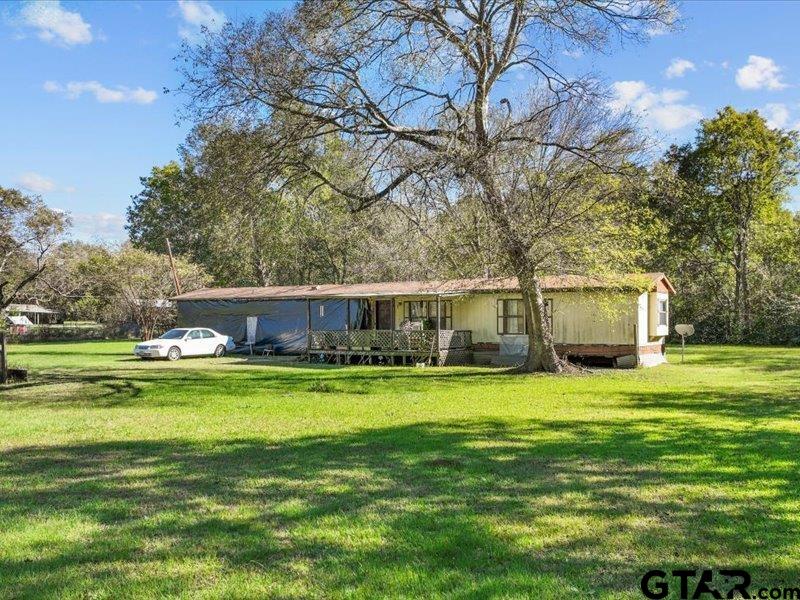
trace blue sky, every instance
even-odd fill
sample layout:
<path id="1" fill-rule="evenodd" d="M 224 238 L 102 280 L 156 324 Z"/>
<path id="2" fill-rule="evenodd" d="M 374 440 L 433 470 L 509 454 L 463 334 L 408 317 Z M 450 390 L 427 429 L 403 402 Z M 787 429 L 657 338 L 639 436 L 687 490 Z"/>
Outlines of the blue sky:
<path id="1" fill-rule="evenodd" d="M 172 160 L 189 127 L 175 121 L 180 100 L 161 91 L 179 84 L 173 59 L 182 40 L 195 38 L 201 24 L 211 25 L 283 8 L 285 2 L 66 2 L 10 3 L 0 5 L 0 71 L 3 83 L 0 98 L 0 184 L 41 194 L 49 205 L 71 212 L 75 223 L 74 236 L 81 239 L 123 240 L 124 213 L 132 195 L 139 191 L 139 178 L 153 166 Z M 690 140 L 697 120 L 728 103 L 740 109 L 759 108 L 777 127 L 800 127 L 800 54 L 796 50 L 796 25 L 800 16 L 800 2 L 694 2 L 681 5 L 682 32 L 653 35 L 645 46 L 629 45 L 606 56 L 564 55 L 564 64 L 571 70 L 592 71 L 602 76 L 616 93 L 615 106 L 632 108 L 663 142 Z M 518 72 L 509 84 L 517 87 L 525 85 L 526 72 Z"/>

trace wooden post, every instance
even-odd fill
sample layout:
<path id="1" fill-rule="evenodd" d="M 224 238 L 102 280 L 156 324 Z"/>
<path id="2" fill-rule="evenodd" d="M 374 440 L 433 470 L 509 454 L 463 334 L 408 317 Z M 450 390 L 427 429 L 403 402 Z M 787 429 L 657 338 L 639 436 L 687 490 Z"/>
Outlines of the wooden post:
<path id="1" fill-rule="evenodd" d="M 436 335 L 437 339 L 436 343 L 437 353 L 437 366 L 439 361 L 439 354 L 441 349 L 440 340 L 441 309 L 441 302 L 440 297 L 438 294 L 436 297 L 437 314 L 436 319 Z"/>
<path id="2" fill-rule="evenodd" d="M 178 295 L 182 294 L 181 285 L 179 277 L 176 270 L 170 242 L 168 238 L 166 238 L 166 242 L 168 251 L 170 266 L 172 273 L 174 284 L 176 290 L 176 294 Z"/>
<path id="3" fill-rule="evenodd" d="M 370 325 L 371 325 L 372 332 L 370 346 L 370 351 L 374 348 L 381 350 L 380 346 L 377 342 L 377 336 L 376 332 L 377 328 L 377 301 L 374 299 L 369 299 L 368 301 L 370 309 L 371 321 Z M 371 361 L 371 355 L 370 357 L 370 363 Z"/>
<path id="4" fill-rule="evenodd" d="M 5 332 L 0 332 L 0 384 L 4 384 L 8 382 L 7 352 L 7 340 Z"/>
<path id="5" fill-rule="evenodd" d="M 350 300 L 348 297 L 346 300 L 347 303 L 346 308 L 346 338 L 347 352 L 347 356 L 349 356 L 351 349 L 351 332 L 350 334 L 351 326 L 351 305 Z"/>
<path id="6" fill-rule="evenodd" d="M 308 360 L 310 364 L 310 356 L 312 348 L 312 331 L 311 308 L 311 302 L 310 298 L 307 298 L 307 350 Z"/>

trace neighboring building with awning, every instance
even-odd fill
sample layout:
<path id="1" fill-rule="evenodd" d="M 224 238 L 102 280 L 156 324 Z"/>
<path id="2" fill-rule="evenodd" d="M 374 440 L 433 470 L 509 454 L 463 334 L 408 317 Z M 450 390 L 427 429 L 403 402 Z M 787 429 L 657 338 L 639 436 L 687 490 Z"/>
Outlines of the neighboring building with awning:
<path id="1" fill-rule="evenodd" d="M 61 311 L 51 309 L 35 304 L 11 303 L 5 310 L 6 314 L 12 316 L 22 316 L 27 317 L 30 321 L 29 325 L 48 324 L 58 323 L 63 320 Z"/>

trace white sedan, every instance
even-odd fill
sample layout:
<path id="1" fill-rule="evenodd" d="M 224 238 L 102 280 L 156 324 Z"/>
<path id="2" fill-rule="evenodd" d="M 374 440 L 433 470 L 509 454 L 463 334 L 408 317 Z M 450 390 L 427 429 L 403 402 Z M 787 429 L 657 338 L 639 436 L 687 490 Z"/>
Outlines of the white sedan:
<path id="1" fill-rule="evenodd" d="M 145 341 L 135 346 L 134 351 L 135 355 L 142 358 L 165 358 L 172 361 L 177 360 L 184 356 L 210 356 L 221 357 L 228 351 L 234 349 L 235 345 L 232 338 L 221 334 L 209 328 L 176 328 L 168 331 L 158 338 Z"/>

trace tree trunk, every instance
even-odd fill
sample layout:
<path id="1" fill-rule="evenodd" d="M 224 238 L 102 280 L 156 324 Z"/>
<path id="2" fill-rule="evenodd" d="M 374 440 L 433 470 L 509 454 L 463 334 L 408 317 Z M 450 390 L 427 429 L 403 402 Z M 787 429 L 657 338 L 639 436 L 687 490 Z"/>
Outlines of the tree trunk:
<path id="1" fill-rule="evenodd" d="M 749 275 L 748 271 L 749 263 L 749 244 L 748 233 L 745 231 L 742 242 L 741 255 L 741 272 L 740 270 L 741 286 L 742 320 L 743 333 L 745 337 L 749 336 L 751 327 L 750 299 L 749 292 Z"/>
<path id="2" fill-rule="evenodd" d="M 545 371 L 552 373 L 558 373 L 563 371 L 563 365 L 556 353 L 554 347 L 550 322 L 547 316 L 544 299 L 538 279 L 534 277 L 519 277 L 520 287 L 522 291 L 526 317 L 528 342 L 528 353 L 525 363 L 521 366 L 520 371 L 527 372 Z"/>
<path id="3" fill-rule="evenodd" d="M 515 234 L 513 222 L 504 208 L 504 200 L 495 183 L 490 166 L 484 165 L 474 174 L 483 189 L 484 194 L 483 203 L 488 215 L 499 235 L 500 242 L 509 265 L 518 278 L 523 297 L 528 335 L 528 352 L 525 363 L 518 369 L 522 372 L 545 371 L 557 374 L 563 370 L 563 365 L 556 355 L 549 323 L 547 319 L 544 300 L 538 279 L 530 273 L 535 272 L 529 260 L 528 248 L 524 247 Z"/>
<path id="4" fill-rule="evenodd" d="M 749 306 L 748 271 L 748 236 L 747 231 L 744 227 L 740 227 L 737 232 L 734 247 L 735 288 L 734 293 L 734 341 L 741 341 L 749 332 L 750 321 Z"/>

